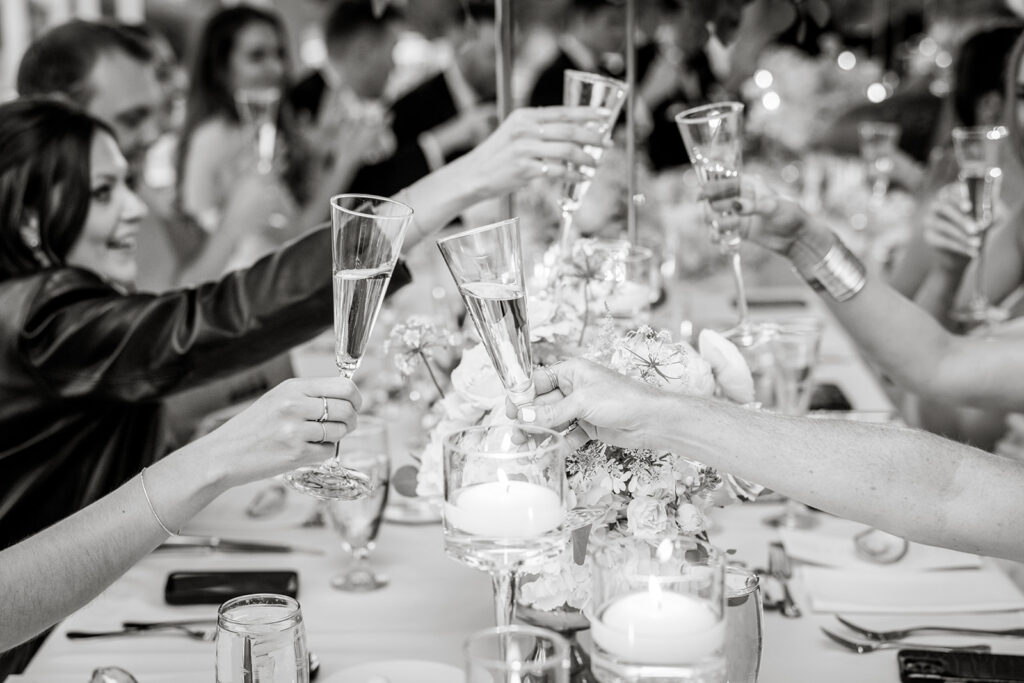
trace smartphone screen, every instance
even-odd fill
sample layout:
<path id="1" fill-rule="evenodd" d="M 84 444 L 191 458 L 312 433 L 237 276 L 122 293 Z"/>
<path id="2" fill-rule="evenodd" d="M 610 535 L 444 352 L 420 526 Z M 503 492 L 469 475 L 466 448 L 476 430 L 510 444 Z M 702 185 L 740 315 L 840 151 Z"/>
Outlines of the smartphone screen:
<path id="1" fill-rule="evenodd" d="M 257 593 L 270 593 L 284 595 L 295 598 L 298 592 L 298 577 L 296 571 L 183 571 L 170 573 L 165 588 L 165 602 L 172 605 L 209 604 L 220 604 L 235 597 Z"/>

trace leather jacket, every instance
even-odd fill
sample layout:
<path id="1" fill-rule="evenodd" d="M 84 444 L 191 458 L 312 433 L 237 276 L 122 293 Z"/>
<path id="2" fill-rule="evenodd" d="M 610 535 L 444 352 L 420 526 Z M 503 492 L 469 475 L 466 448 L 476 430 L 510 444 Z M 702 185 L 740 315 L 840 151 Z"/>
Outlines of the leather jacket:
<path id="1" fill-rule="evenodd" d="M 315 336 L 332 323 L 331 231 L 321 227 L 246 269 L 231 273 L 218 281 L 162 294 L 122 294 L 90 271 L 66 267 L 0 282 L 0 549 L 68 516 L 117 487 L 162 455 L 161 399 L 170 394 L 248 368 Z M 388 291 L 392 293 L 411 279 L 402 263 L 397 264 Z"/>

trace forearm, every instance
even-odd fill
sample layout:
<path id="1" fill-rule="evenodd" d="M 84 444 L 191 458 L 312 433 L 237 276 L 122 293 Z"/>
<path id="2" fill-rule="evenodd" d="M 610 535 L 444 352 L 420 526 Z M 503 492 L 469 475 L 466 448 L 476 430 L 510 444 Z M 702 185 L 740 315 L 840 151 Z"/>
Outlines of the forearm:
<path id="1" fill-rule="evenodd" d="M 347 191 L 360 165 L 359 159 L 345 155 L 334 160 L 324 172 L 320 173 L 314 185 L 315 189 L 312 195 L 305 205 L 300 215 L 299 226 L 311 226 L 330 219 L 330 201 L 333 196 Z"/>
<path id="2" fill-rule="evenodd" d="M 149 508 L 138 475 L 118 489 L 68 518 L 22 542 L 0 552 L 0 615 L 0 653 L 39 633 L 87 603 L 166 538 L 166 534 Z M 224 489 L 224 479 L 204 463 L 197 462 L 202 446 L 194 444 L 171 455 L 146 470 L 146 485 L 154 508 L 168 527 L 175 531 Z"/>
<path id="3" fill-rule="evenodd" d="M 405 249 L 411 248 L 420 241 L 431 237 L 469 207 L 487 198 L 487 193 L 476 176 L 469 172 L 469 165 L 463 161 L 468 157 L 460 158 L 428 175 L 396 194 L 395 198 L 408 204 L 414 209 L 413 222 L 405 241 Z"/>
<path id="4" fill-rule="evenodd" d="M 963 268 L 955 272 L 936 269 L 927 274 L 914 299 L 915 304 L 935 319 L 946 329 L 952 331 L 956 329 L 955 322 L 951 319 L 951 314 L 955 308 L 957 293 L 963 278 Z"/>
<path id="5" fill-rule="evenodd" d="M 790 418 L 713 401 L 665 395 L 648 417 L 652 447 L 685 453 L 722 470 L 755 481 L 815 507 L 924 543 L 1024 561 L 1024 548 L 1015 522 L 1024 514 L 1024 463 L 1002 458 L 919 431 L 889 426 L 862 424 L 848 421 Z"/>

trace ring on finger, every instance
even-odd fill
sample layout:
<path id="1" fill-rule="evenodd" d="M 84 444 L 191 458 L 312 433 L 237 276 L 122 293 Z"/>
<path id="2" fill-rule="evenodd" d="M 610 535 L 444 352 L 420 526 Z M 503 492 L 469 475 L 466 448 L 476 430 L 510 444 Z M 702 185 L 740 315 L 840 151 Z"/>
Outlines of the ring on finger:
<path id="1" fill-rule="evenodd" d="M 321 421 L 317 421 L 322 431 L 321 439 L 313 443 L 319 444 L 327 443 L 327 431 L 325 422 Z"/>
<path id="2" fill-rule="evenodd" d="M 543 366 L 542 368 L 544 372 L 550 386 L 553 390 L 557 385 L 557 378 L 554 372 L 547 366 Z"/>
<path id="3" fill-rule="evenodd" d="M 541 167 L 540 171 L 543 176 L 547 176 L 549 173 L 550 169 L 548 165 L 545 161 L 541 161 Z"/>
<path id="4" fill-rule="evenodd" d="M 329 415 L 328 403 L 325 396 L 320 396 L 323 403 L 323 410 L 321 414 L 315 421 L 322 424 L 328 419 Z"/>

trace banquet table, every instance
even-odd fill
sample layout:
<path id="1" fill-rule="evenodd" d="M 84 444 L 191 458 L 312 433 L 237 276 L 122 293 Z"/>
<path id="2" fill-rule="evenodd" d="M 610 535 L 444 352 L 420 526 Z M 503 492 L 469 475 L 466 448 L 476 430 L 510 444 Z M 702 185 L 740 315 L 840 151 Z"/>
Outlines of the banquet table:
<path id="1" fill-rule="evenodd" d="M 116 629 L 122 621 L 215 617 L 215 606 L 170 607 L 162 601 L 166 576 L 174 570 L 233 569 L 293 569 L 300 575 L 299 593 L 310 649 L 321 659 L 320 681 L 357 664 L 397 660 L 428 660 L 462 666 L 461 644 L 469 633 L 494 624 L 489 577 L 445 557 L 440 524 L 383 524 L 371 561 L 392 579 L 386 589 L 364 594 L 338 592 L 329 586 L 329 579 L 347 561 L 331 528 L 302 528 L 313 501 L 290 491 L 284 511 L 266 521 L 247 518 L 243 511 L 263 482 L 230 491 L 198 515 L 182 532 L 285 543 L 323 553 L 253 554 L 162 552 L 150 554 L 93 601 L 55 628 L 23 675 L 10 680 L 40 683 L 83 683 L 95 667 L 115 665 L 131 671 L 141 683 L 212 681 L 215 645 L 167 635 L 81 640 L 67 640 L 66 631 Z M 805 616 L 787 620 L 777 612 L 766 612 L 761 683 L 898 681 L 895 650 L 857 656 L 833 643 L 820 632 L 819 626 L 838 626 L 832 614 L 812 612 L 798 571 L 793 588 Z M 837 384 L 861 414 L 888 417 L 894 408 L 842 330 L 829 319 L 816 379 Z M 710 535 L 716 546 L 734 551 L 732 559 L 756 568 L 766 565 L 767 546 L 779 533 L 763 525 L 761 519 L 781 511 L 781 505 L 757 503 L 717 509 Z M 670 302 L 677 326 L 684 318 L 707 322 L 728 313 L 731 288 L 727 279 L 711 279 L 672 288 Z M 1024 610 L 971 614 L 911 616 L 857 615 L 854 620 L 875 628 L 937 622 L 991 628 L 1024 627 Z M 757 305 L 756 316 L 767 318 L 811 312 L 828 316 L 808 292 L 789 281 L 753 281 L 752 292 L 768 301 L 802 299 L 802 305 Z M 296 351 L 294 362 L 300 374 L 318 374 L 332 369 L 320 343 Z M 940 643 L 990 642 L 996 652 L 1024 654 L 1024 639 L 959 638 L 934 640 Z M 1009 588 L 1006 603 L 1022 600 L 1019 589 Z M 845 523 L 818 512 L 825 526 Z"/>

